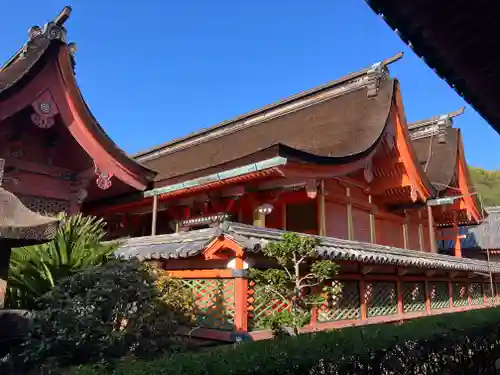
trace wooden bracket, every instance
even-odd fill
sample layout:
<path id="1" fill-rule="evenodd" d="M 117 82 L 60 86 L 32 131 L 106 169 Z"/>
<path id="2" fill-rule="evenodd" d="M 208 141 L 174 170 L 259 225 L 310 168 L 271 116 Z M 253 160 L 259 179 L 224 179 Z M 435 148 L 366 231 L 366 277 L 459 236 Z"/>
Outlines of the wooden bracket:
<path id="1" fill-rule="evenodd" d="M 450 278 L 456 278 L 459 274 L 459 272 L 458 271 L 454 271 L 449 273 Z"/>
<path id="2" fill-rule="evenodd" d="M 376 195 L 380 195 L 389 189 L 405 188 L 406 187 L 412 186 L 411 180 L 405 173 L 401 173 L 401 174 L 394 176 L 383 178 L 378 178 L 373 181 L 370 185 L 370 190 L 371 194 Z"/>

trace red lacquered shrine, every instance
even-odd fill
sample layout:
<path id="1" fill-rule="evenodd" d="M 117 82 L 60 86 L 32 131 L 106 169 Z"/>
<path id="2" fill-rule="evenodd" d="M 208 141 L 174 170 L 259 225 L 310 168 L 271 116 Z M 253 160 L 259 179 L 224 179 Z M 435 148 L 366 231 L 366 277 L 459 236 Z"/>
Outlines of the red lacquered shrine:
<path id="1" fill-rule="evenodd" d="M 151 262 L 185 281 L 197 297 L 200 327 L 191 334 L 231 341 L 240 333 L 257 339 L 269 336 L 261 320 L 274 309 L 284 308 L 280 300 L 270 307 L 259 300 L 258 286 L 247 279 L 247 267 L 271 267 L 275 264 L 259 251 L 270 241 L 280 241 L 285 230 L 319 238 L 321 256 L 338 262 L 341 272 L 334 282 L 342 286 L 340 295 L 312 311 L 312 321 L 303 331 L 374 323 L 400 321 L 415 317 L 487 307 L 497 303 L 499 264 L 462 257 L 460 227 L 478 225 L 485 216 L 470 183 L 460 131 L 452 125 L 460 111 L 409 124 L 406 119 L 400 83 L 389 74 L 389 65 L 400 59 L 402 54 L 217 125 L 130 157 L 116 147 L 91 115 L 75 83 L 73 44 L 66 44 L 64 24 L 69 14 L 67 9 L 41 29 L 31 28 L 29 41 L 0 72 L 0 118 L 4 131 L 2 140 L 12 182 L 12 190 L 23 197 L 66 202 L 56 210 L 84 211 L 107 219 L 109 239 L 128 237 L 117 253 Z M 454 241 L 453 255 L 438 254 L 437 242 L 447 238 Z"/>
<path id="2" fill-rule="evenodd" d="M 145 190 L 155 173 L 130 158 L 113 143 L 96 120 L 84 100 L 76 82 L 75 63 L 76 45 L 68 42 L 65 25 L 72 10 L 67 6 L 55 19 L 40 27 L 36 26 L 29 29 L 27 42 L 0 70 L 0 157 L 5 159 L 5 188 L 16 194 L 26 206 L 36 211 L 49 213 L 62 212 L 77 213 L 83 201 L 129 192 Z"/>

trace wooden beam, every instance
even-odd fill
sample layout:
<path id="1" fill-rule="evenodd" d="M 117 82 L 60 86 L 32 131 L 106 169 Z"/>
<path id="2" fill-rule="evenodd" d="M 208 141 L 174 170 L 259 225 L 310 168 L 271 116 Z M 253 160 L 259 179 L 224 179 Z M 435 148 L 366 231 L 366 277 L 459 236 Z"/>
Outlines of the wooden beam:
<path id="1" fill-rule="evenodd" d="M 241 185 L 237 185 L 235 186 L 229 186 L 223 189 L 222 190 L 220 194 L 220 198 L 236 197 L 240 197 L 246 194 L 245 186 Z"/>
<path id="2" fill-rule="evenodd" d="M 221 278 L 233 278 L 233 273 L 231 269 L 213 269 L 211 270 L 168 270 L 167 275 L 172 277 L 179 278 L 191 279 L 202 278 L 212 279 Z"/>
<path id="3" fill-rule="evenodd" d="M 348 200 L 347 207 L 347 218 L 348 238 L 350 240 L 354 240 L 353 216 L 352 213 L 351 192 L 350 188 L 346 186 L 346 196 Z"/>
<path id="4" fill-rule="evenodd" d="M 408 228 L 408 215 L 406 209 L 404 212 L 405 220 L 403 224 L 402 225 L 403 235 L 403 239 L 404 249 L 408 249 L 409 247 Z"/>
<path id="5" fill-rule="evenodd" d="M 152 217 L 151 228 L 151 234 L 152 236 L 156 235 L 157 218 L 158 208 L 158 196 L 155 194 L 153 197 Z"/>
<path id="6" fill-rule="evenodd" d="M 411 187 L 412 183 L 409 177 L 404 173 L 403 174 L 381 178 L 378 178 L 371 183 L 369 189 L 372 195 L 380 195 L 384 194 L 386 190 L 391 189 L 397 189 L 402 188 Z"/>
<path id="7" fill-rule="evenodd" d="M 370 217 L 370 241 L 371 243 L 375 243 L 376 241 L 376 234 L 375 217 L 374 208 L 372 207 L 371 211 L 370 209 L 370 214 L 369 219 Z M 372 199 L 372 195 L 369 195 L 368 200 L 369 198 L 369 203 L 371 206 L 373 202 Z"/>
<path id="8" fill-rule="evenodd" d="M 418 235 L 419 245 L 420 251 L 424 251 L 424 236 L 423 225 L 421 221 L 422 219 L 422 214 L 420 210 L 418 212 Z"/>
<path id="9" fill-rule="evenodd" d="M 429 231 L 430 249 L 431 253 L 437 253 L 437 248 L 435 232 L 434 223 L 433 217 L 432 206 L 427 206 L 428 220 Z"/>
<path id="10" fill-rule="evenodd" d="M 284 188 L 283 189 L 289 188 L 302 187 L 306 185 L 308 179 L 298 178 L 279 178 L 267 181 L 260 182 L 262 183 L 257 184 L 257 190 L 268 190 Z"/>
<path id="11" fill-rule="evenodd" d="M 321 180 L 319 186 L 319 193 L 317 197 L 318 211 L 319 236 L 326 236 L 326 223 L 325 202 L 325 193 L 324 182 L 325 181 Z"/>

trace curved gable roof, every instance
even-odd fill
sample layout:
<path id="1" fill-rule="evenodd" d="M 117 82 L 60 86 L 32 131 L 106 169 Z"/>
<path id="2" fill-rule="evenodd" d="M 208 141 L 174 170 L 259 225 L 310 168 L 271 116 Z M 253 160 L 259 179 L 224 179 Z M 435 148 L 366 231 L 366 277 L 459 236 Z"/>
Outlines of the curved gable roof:
<path id="1" fill-rule="evenodd" d="M 43 28 L 32 27 L 29 32 L 29 41 L 0 69 L 0 101 L 6 99 L 12 94 L 20 90 L 45 66 L 51 62 L 57 64 L 65 86 L 88 134 L 98 141 L 100 145 L 112 158 L 114 171 L 108 171 L 129 184 L 133 181 L 132 185 L 139 189 L 145 189 L 156 173 L 132 159 L 114 143 L 97 121 L 91 112 L 78 87 L 74 72 L 74 61 L 70 49 L 66 42 L 66 30 L 63 26 L 64 22 L 68 19 L 71 11 L 71 7 L 65 7 L 61 13 L 52 21 L 48 22 Z M 95 160 L 94 156 L 87 150 L 90 156 Z"/>
<path id="2" fill-rule="evenodd" d="M 194 173 L 231 163 L 232 167 L 245 164 L 257 154 L 265 152 L 268 158 L 270 153 L 291 152 L 296 157 L 306 158 L 309 162 L 339 164 L 361 157 L 373 149 L 380 139 L 388 121 L 393 97 L 394 81 L 388 78 L 387 64 L 402 57 L 398 54 L 396 57 L 318 87 L 290 97 L 261 109 L 152 149 L 135 155 L 135 159 L 152 169 L 158 171 L 157 181 L 169 181 L 173 179 L 186 178 Z"/>
<path id="3" fill-rule="evenodd" d="M 459 133 L 458 129 L 452 128 L 452 119 L 462 113 L 463 109 L 456 112 L 440 116 L 436 116 L 429 119 L 412 123 L 408 127 L 414 148 L 419 162 L 432 184 L 439 193 L 444 192 L 449 186 L 453 187 L 456 176 L 457 164 L 457 159 L 459 144 Z"/>

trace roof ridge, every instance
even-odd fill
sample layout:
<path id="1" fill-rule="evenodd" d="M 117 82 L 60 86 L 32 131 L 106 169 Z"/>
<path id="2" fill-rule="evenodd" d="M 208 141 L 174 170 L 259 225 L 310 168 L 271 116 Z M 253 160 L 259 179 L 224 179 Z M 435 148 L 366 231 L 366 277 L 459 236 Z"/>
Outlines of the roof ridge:
<path id="1" fill-rule="evenodd" d="M 31 42 L 36 38 L 45 37 L 49 39 L 57 39 L 66 42 L 66 31 L 64 27 L 65 22 L 68 20 L 71 14 L 72 10 L 71 6 L 65 6 L 53 20 L 46 23 L 43 28 L 36 26 L 32 26 L 28 31 L 28 40 L 6 63 L 2 66 L 0 66 L 0 72 L 7 68 L 24 55 L 27 51 Z"/>
<path id="2" fill-rule="evenodd" d="M 461 115 L 465 110 L 465 106 L 455 111 L 447 113 L 442 115 L 434 116 L 430 118 L 418 121 L 408 124 L 408 130 L 412 141 L 424 138 L 431 137 L 438 135 L 445 135 L 447 129 L 453 128 L 453 119 L 456 117 Z"/>
<path id="3" fill-rule="evenodd" d="M 361 88 L 368 87 L 368 96 L 377 95 L 380 80 L 389 78 L 388 65 L 402 58 L 403 52 L 356 72 L 348 74 L 340 78 L 288 97 L 258 109 L 225 121 L 210 127 L 191 133 L 186 136 L 178 138 L 148 150 L 130 156 L 140 162 L 146 162 L 171 153 L 232 133 L 285 114 L 296 111 L 310 105 L 316 104 L 311 97 L 317 97 L 321 92 L 326 98 L 320 97 L 320 102 Z"/>

